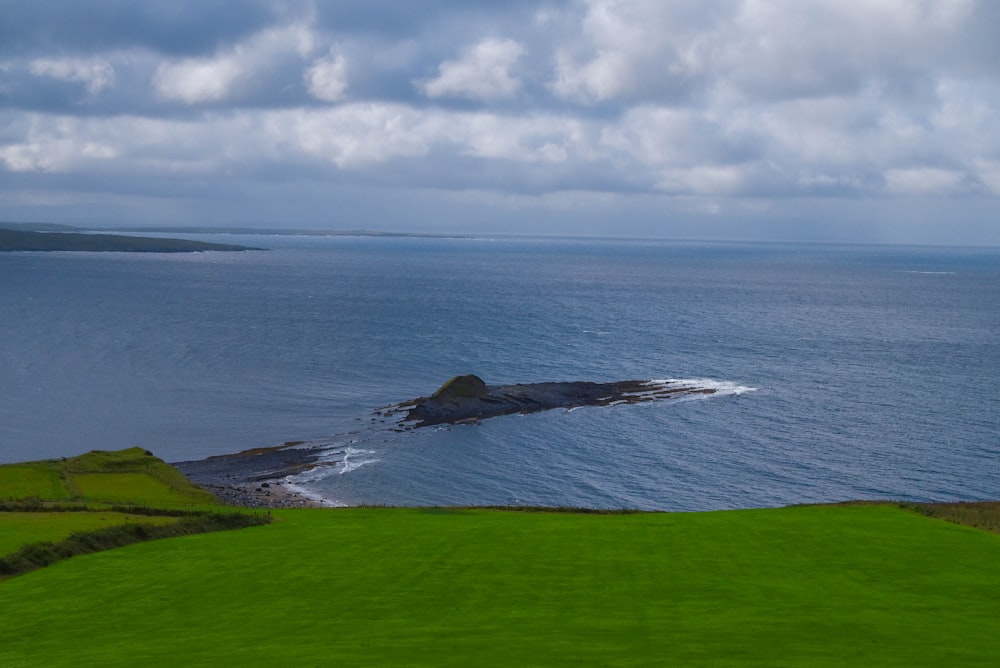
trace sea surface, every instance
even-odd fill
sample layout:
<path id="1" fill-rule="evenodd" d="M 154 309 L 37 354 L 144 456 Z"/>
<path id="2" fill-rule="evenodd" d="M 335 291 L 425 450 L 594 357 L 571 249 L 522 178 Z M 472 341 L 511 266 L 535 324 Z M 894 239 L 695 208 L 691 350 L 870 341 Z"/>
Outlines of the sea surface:
<path id="1" fill-rule="evenodd" d="M 187 460 L 297 440 L 333 447 L 329 465 L 290 481 L 336 504 L 438 505 L 449 504 L 549 505 L 694 511 L 859 499 L 968 500 L 1000 498 L 1000 249 L 678 242 L 638 240 L 526 238 L 471 239 L 188 235 L 199 239 L 266 246 L 269 252 L 175 254 L 91 253 L 0 253 L 0 462 L 70 456 L 92 449 L 146 448 L 168 461 Z M 470 372 L 493 384 L 573 380 L 680 379 L 720 390 L 701 398 L 503 417 L 468 425 L 397 432 L 372 414 L 379 407 L 430 394 L 449 377 Z"/>

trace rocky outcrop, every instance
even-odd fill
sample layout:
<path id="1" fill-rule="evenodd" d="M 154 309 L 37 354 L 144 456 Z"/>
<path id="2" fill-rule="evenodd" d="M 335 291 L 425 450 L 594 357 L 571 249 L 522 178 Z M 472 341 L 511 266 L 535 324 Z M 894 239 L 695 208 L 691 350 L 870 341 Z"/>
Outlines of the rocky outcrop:
<path id="1" fill-rule="evenodd" d="M 403 423 L 414 427 L 475 422 L 484 419 L 503 415 L 532 413 L 552 409 L 639 403 L 696 394 L 713 394 L 717 389 L 678 381 L 629 380 L 606 383 L 580 381 L 488 386 L 481 378 L 473 374 L 453 377 L 429 397 L 422 397 L 381 409 L 378 413 L 385 417 L 399 417 Z"/>
<path id="2" fill-rule="evenodd" d="M 376 424 L 378 417 L 372 417 L 372 424 L 362 430 L 341 435 L 346 438 L 369 438 L 383 429 L 395 431 L 437 425 L 477 423 L 481 420 L 504 415 L 533 413 L 558 408 L 571 409 L 584 406 L 608 406 L 674 399 L 697 395 L 736 394 L 752 389 L 732 384 L 701 380 L 631 380 L 603 383 L 581 381 L 502 385 L 489 386 L 476 375 L 461 375 L 449 380 L 430 396 L 388 406 L 374 411 L 386 424 Z M 290 441 L 278 446 L 255 448 L 232 454 L 211 457 L 198 461 L 178 462 L 173 465 L 195 482 L 231 503 L 264 507 L 287 507 L 313 503 L 282 487 L 288 477 L 304 473 L 318 467 L 329 467 L 346 461 L 350 448 L 335 438 L 340 442 L 333 446 Z"/>

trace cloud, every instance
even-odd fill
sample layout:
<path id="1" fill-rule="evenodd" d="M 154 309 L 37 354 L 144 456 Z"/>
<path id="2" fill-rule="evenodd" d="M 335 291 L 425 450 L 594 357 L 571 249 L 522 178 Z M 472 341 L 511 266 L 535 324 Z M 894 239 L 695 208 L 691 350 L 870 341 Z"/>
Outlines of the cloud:
<path id="1" fill-rule="evenodd" d="M 619 2 L 615 0 L 591 0 L 585 3 L 586 10 L 579 19 L 579 31 L 563 41 L 555 51 L 555 75 L 549 83 L 550 90 L 561 98 L 584 104 L 642 97 L 649 101 L 654 99 L 676 101 L 689 95 L 693 87 L 701 83 L 710 63 L 720 19 L 726 12 L 719 12 L 719 3 L 712 0 L 693 2 L 688 0 L 666 3 L 650 0 Z"/>
<path id="2" fill-rule="evenodd" d="M 72 138 L 45 138 L 34 141 L 7 145 L 0 147 L 0 162 L 11 172 L 67 172 L 87 161 L 98 159 L 109 160 L 118 156 L 118 152 L 113 146 L 90 141 L 79 141 Z"/>
<path id="3" fill-rule="evenodd" d="M 182 101 L 188 104 L 221 100 L 228 97 L 234 84 L 247 75 L 247 71 L 237 57 L 229 55 L 210 59 L 186 59 L 178 62 L 161 64 L 157 69 L 154 79 L 154 85 L 159 95 L 165 99 Z"/>
<path id="4" fill-rule="evenodd" d="M 930 2 L 847 0 L 818 0 L 806 3 L 793 0 L 722 2 L 715 0 L 679 0 L 668 3 L 652 0 L 588 0 L 579 19 L 579 32 L 560 43 L 555 52 L 555 75 L 548 84 L 557 97 L 583 104 L 640 99 L 673 103 L 697 103 L 698 98 L 720 86 L 740 95 L 746 101 L 772 101 L 856 94 L 872 83 L 880 83 L 887 92 L 902 95 L 923 89 L 929 73 L 948 66 L 978 67 L 987 62 L 987 55 L 975 52 L 962 43 L 988 5 L 970 0 L 938 0 Z"/>
<path id="5" fill-rule="evenodd" d="M 115 80 L 115 72 L 113 67 L 105 60 L 98 58 L 75 58 L 47 59 L 41 58 L 32 60 L 29 65 L 30 72 L 37 76 L 46 76 L 63 81 L 83 83 L 90 94 L 95 95 L 113 84 Z"/>
<path id="6" fill-rule="evenodd" d="M 522 56 L 525 50 L 523 45 L 511 39 L 488 38 L 468 49 L 460 59 L 442 62 L 438 68 L 438 76 L 417 84 L 427 97 L 461 97 L 485 101 L 497 100 L 515 95 L 521 88 L 521 80 L 511 75 L 510 70 Z"/>
<path id="7" fill-rule="evenodd" d="M 0 0 L 8 21 L 0 23 L 0 182 L 3 197 L 16 197 L 19 188 L 77 187 L 92 199 L 105 190 L 111 200 L 133 189 L 211 198 L 211 192 L 268 190 L 294 210 L 301 198 L 320 202 L 328 185 L 363 188 L 388 202 L 404 189 L 484 202 L 559 201 L 559 210 L 593 213 L 585 202 L 642 200 L 635 210 L 654 217 L 658 207 L 685 216 L 761 216 L 777 210 L 831 212 L 867 204 L 900 207 L 916 198 L 977 202 L 965 210 L 987 211 L 1000 193 L 1000 48 L 992 29 L 1000 19 L 1000 5 L 982 0 L 564 0 L 471 1 L 316 3 L 306 0 L 247 0 L 236 13 L 224 0 L 150 0 L 141 3 L 91 2 L 20 3 Z"/>
<path id="8" fill-rule="evenodd" d="M 887 191 L 892 194 L 913 195 L 947 195 L 958 194 L 962 189 L 964 175 L 959 171 L 920 167 L 911 169 L 890 169 L 885 173 L 886 187 Z"/>
<path id="9" fill-rule="evenodd" d="M 179 101 L 189 105 L 207 102 L 223 101 L 233 96 L 239 86 L 252 83 L 253 79 L 263 79 L 269 70 L 289 56 L 301 58 L 311 53 L 315 48 L 316 37 L 308 26 L 298 24 L 291 24 L 265 30 L 251 36 L 247 39 L 207 57 L 191 58 L 163 62 L 157 68 L 152 81 L 158 95 L 165 100 Z"/>
<path id="10" fill-rule="evenodd" d="M 335 54 L 332 50 L 329 55 L 315 61 L 306 71 L 304 77 L 309 93 L 317 99 L 329 102 L 334 102 L 343 98 L 348 86 L 346 58 L 340 54 Z"/>

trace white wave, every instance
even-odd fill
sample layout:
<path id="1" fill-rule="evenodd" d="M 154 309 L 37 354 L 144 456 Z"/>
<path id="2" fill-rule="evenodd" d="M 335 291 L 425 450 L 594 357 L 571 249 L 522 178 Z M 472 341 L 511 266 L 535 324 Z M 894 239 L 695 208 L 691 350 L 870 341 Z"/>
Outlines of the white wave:
<path id="1" fill-rule="evenodd" d="M 702 390 L 711 390 L 714 395 L 737 395 L 758 390 L 758 388 L 741 385 L 735 382 L 700 378 L 693 379 L 661 379 L 648 381 L 646 385 L 656 389 L 685 389 L 694 392 Z"/>
<path id="2" fill-rule="evenodd" d="M 375 450 L 368 450 L 357 448 L 347 447 L 343 458 L 335 467 L 337 473 L 344 474 L 361 468 L 367 465 L 377 463 L 381 459 L 369 457 L 365 459 L 364 455 L 371 455 L 375 454 Z"/>
<path id="3" fill-rule="evenodd" d="M 341 448 L 332 449 L 318 456 L 314 467 L 300 473 L 287 476 L 281 483 L 288 485 L 297 485 L 315 483 L 336 474 L 343 474 L 380 461 L 381 459 L 364 456 L 376 454 L 374 450 L 356 448 L 346 445 Z M 357 442 L 353 440 L 349 443 Z"/>
<path id="4" fill-rule="evenodd" d="M 296 483 L 287 479 L 281 483 L 287 490 L 321 506 L 326 507 L 347 507 L 347 504 L 327 498 Z M 290 479 L 297 476 L 289 476 Z"/>

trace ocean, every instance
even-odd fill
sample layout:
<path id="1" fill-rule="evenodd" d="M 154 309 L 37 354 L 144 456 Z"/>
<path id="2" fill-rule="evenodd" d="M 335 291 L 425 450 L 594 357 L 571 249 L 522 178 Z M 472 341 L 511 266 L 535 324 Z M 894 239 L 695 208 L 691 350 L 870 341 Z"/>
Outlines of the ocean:
<path id="1" fill-rule="evenodd" d="M 295 441 L 332 447 L 329 464 L 290 481 L 334 504 L 437 505 L 542 505 L 689 511 L 867 499 L 942 501 L 1000 499 L 1000 249 L 552 238 L 427 238 L 180 235 L 271 248 L 265 252 L 172 254 L 102 253 L 2 253 L 0 262 L 0 462 L 69 456 L 93 449 L 146 448 L 170 462 Z M 449 377 L 473 372 L 491 384 L 578 380 L 681 379 L 719 390 L 697 398 L 501 417 L 473 424 L 398 432 L 379 420 L 375 409 L 431 393 Z"/>

